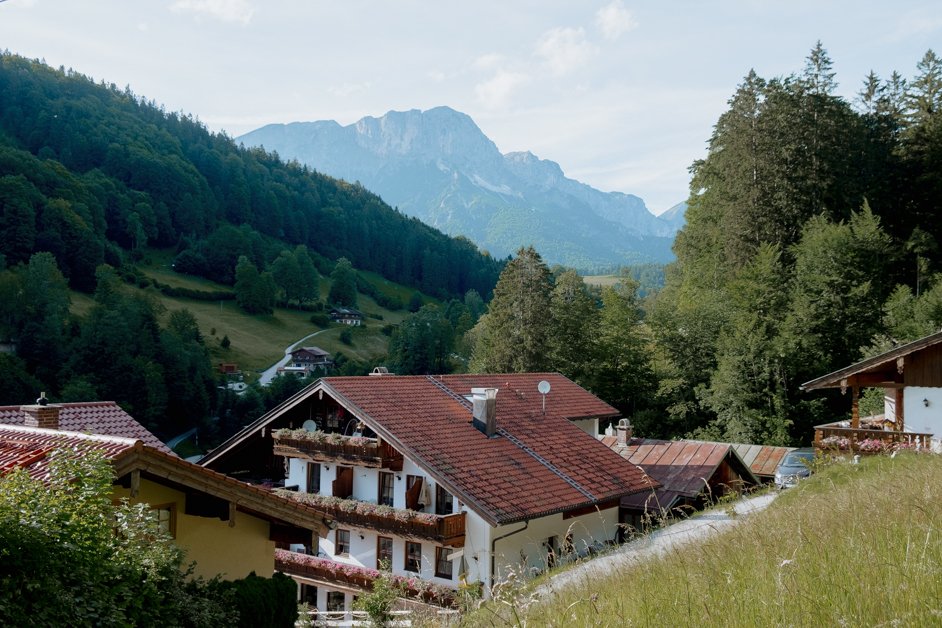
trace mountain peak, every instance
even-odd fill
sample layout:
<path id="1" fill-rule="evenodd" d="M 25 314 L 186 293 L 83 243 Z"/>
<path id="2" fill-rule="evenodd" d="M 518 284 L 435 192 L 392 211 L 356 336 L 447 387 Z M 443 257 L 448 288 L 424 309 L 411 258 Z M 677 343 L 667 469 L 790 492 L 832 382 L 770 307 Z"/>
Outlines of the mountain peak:
<path id="1" fill-rule="evenodd" d="M 365 117 L 346 127 L 307 125 L 290 132 L 283 127 L 267 127 L 238 138 L 248 145 L 263 145 L 289 159 L 293 158 L 331 176 L 359 182 L 407 214 L 451 234 L 465 236 L 498 257 L 514 253 L 520 246 L 534 244 L 549 263 L 558 263 L 581 269 L 597 269 L 646 262 L 665 262 L 673 258 L 670 249 L 674 228 L 649 212 L 640 198 L 627 194 L 602 192 L 565 176 L 559 164 L 526 151 L 503 154 L 468 115 L 443 105 L 426 110 L 390 111 L 380 117 Z"/>

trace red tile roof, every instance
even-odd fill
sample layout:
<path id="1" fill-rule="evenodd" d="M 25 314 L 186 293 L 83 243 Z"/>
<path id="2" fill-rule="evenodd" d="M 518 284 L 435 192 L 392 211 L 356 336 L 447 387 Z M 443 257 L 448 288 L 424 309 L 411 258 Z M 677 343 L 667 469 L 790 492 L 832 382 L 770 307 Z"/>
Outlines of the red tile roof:
<path id="1" fill-rule="evenodd" d="M 122 476 L 133 470 L 142 470 L 157 481 L 170 481 L 238 503 L 239 508 L 256 516 L 265 517 L 323 531 L 323 515 L 312 507 L 279 496 L 264 488 L 251 485 L 179 458 L 174 454 L 159 450 L 133 439 L 20 426 L 0 425 L 0 476 L 18 467 L 26 469 L 31 477 L 47 482 L 50 478 L 49 460 L 55 451 L 80 455 L 93 450 L 101 452 L 113 465 L 116 476 Z"/>
<path id="2" fill-rule="evenodd" d="M 451 376 L 327 377 L 310 388 L 308 395 L 324 390 L 423 468 L 488 521 L 496 525 L 529 519 L 608 501 L 652 486 L 642 472 L 571 423 L 570 419 L 618 415 L 615 410 L 560 374 L 514 374 L 480 376 L 465 375 Z M 489 438 L 472 426 L 470 404 L 463 400 L 473 387 L 498 387 L 496 416 L 499 437 Z M 545 379 L 552 384 L 544 415 L 536 383 Z"/>
<path id="3" fill-rule="evenodd" d="M 724 460 L 729 458 L 741 474 L 750 476 L 743 479 L 758 484 L 758 479 L 753 477 L 747 466 L 739 457 L 731 445 L 723 443 L 683 440 L 673 441 L 631 438 L 626 444 L 618 443 L 616 437 L 605 437 L 601 441 L 630 462 L 639 466 L 662 486 L 652 503 L 650 494 L 633 495 L 622 499 L 622 506 L 639 509 L 656 504 L 663 508 L 670 508 L 676 500 L 682 497 L 695 498 L 707 488 L 707 483 Z"/>
<path id="4" fill-rule="evenodd" d="M 547 381 L 551 386 L 551 390 L 546 396 L 546 412 L 572 420 L 595 418 L 614 418 L 620 416 L 620 412 L 580 386 L 559 373 L 516 373 L 512 374 L 469 374 L 436 376 L 434 377 L 462 395 L 470 395 L 471 388 L 481 388 L 494 387 L 508 392 L 513 391 L 518 401 L 533 412 L 542 412 L 543 395 L 538 392 L 537 387 L 540 381 Z"/>
<path id="5" fill-rule="evenodd" d="M 65 431 L 113 436 L 139 440 L 149 446 L 168 453 L 172 452 L 165 444 L 127 413 L 114 401 L 100 401 L 98 402 L 66 403 L 56 405 L 60 406 L 59 429 Z M 15 425 L 22 425 L 26 417 L 20 406 L 0 406 L 0 424 Z"/>
<path id="6" fill-rule="evenodd" d="M 49 457 L 56 450 L 73 452 L 78 455 L 93 450 L 101 452 L 107 459 L 111 459 L 135 447 L 137 441 L 125 438 L 94 435 L 21 426 L 0 425 L 0 474 L 8 472 L 15 468 L 22 468 L 27 470 L 31 477 L 44 481 L 49 480 Z"/>

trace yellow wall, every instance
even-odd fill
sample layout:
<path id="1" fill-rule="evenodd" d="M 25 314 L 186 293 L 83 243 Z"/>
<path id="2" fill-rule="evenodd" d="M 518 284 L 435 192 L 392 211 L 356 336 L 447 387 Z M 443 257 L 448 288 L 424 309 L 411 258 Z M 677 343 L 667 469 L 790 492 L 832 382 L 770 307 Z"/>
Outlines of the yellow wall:
<path id="1" fill-rule="evenodd" d="M 185 515 L 185 497 L 184 493 L 142 478 L 138 498 L 130 498 L 130 491 L 119 486 L 114 487 L 115 499 L 128 498 L 131 503 L 145 503 L 153 505 L 175 504 L 176 515 L 175 542 L 185 553 L 185 564 L 195 561 L 194 575 L 209 578 L 219 575 L 228 580 L 243 578 L 253 571 L 259 576 L 268 577 L 273 573 L 275 543 L 269 540 L 269 525 L 266 521 L 238 511 L 235 516 L 235 526 L 229 528 L 229 522 L 213 518 Z"/>

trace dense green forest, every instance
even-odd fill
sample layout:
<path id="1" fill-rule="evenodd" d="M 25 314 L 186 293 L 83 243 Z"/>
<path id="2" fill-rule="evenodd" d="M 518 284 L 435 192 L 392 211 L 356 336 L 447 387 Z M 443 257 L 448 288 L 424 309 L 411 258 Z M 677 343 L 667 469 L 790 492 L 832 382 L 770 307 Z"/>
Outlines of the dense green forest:
<path id="1" fill-rule="evenodd" d="M 4 208 L 0 229 L 2 252 L 10 265 L 26 261 L 34 250 L 52 251 L 73 288 L 92 291 L 95 269 L 102 261 L 117 267 L 128 253 L 145 245 L 179 248 L 187 271 L 232 284 L 237 260 L 243 254 L 260 269 L 270 264 L 285 246 L 302 244 L 327 261 L 345 256 L 354 266 L 441 297 L 457 296 L 472 288 L 485 295 L 493 287 L 501 264 L 480 252 L 466 239 L 449 237 L 394 210 L 364 188 L 327 177 L 262 150 L 238 148 L 227 135 L 211 133 L 190 115 L 172 113 L 113 85 L 97 84 L 83 75 L 5 53 L 0 56 L 0 200 Z"/>
<path id="2" fill-rule="evenodd" d="M 187 291 L 179 296 L 217 300 L 232 297 L 247 314 L 267 315 L 277 303 L 318 311 L 326 304 L 356 304 L 357 290 L 366 292 L 381 306 L 397 310 L 405 306 L 359 278 L 356 270 L 371 271 L 433 297 L 462 299 L 467 292 L 489 294 L 504 263 L 480 252 L 465 238 L 451 238 L 396 211 L 362 187 L 335 180 L 261 150 L 241 148 L 225 135 L 211 133 L 191 115 L 172 113 L 125 90 L 5 52 L 0 57 L 0 340 L 16 342 L 16 355 L 0 354 L 0 403 L 27 403 L 45 389 L 56 400 L 114 399 L 161 436 L 205 421 L 210 415 L 238 404 L 217 397 L 217 386 L 202 336 L 190 312 L 164 312 L 156 300 L 126 289 L 121 284 L 154 285 L 134 267 L 151 247 L 175 250 L 174 270 L 233 285 L 232 293 Z M 95 294 L 91 312 L 79 318 L 70 314 L 68 289 Z M 236 416 L 250 416 L 280 400 L 278 390 L 253 397 Z M 333 277 L 331 294 L 319 295 L 318 275 Z"/>
<path id="3" fill-rule="evenodd" d="M 850 407 L 846 396 L 801 393 L 800 384 L 900 342 L 937 330 L 942 324 L 942 288 L 938 276 L 938 245 L 942 238 L 942 63 L 931 50 L 920 60 L 910 81 L 895 73 L 885 81 L 870 72 L 853 103 L 835 95 L 836 84 L 831 60 L 819 42 L 797 75 L 766 80 L 749 71 L 714 128 L 707 157 L 693 165 L 687 224 L 675 241 L 676 264 L 669 268 L 666 285 L 653 304 L 650 319 L 662 382 L 658 393 L 665 408 L 663 431 L 757 442 L 802 442 L 811 439 L 811 426 L 835 419 Z"/>
<path id="4" fill-rule="evenodd" d="M 500 276 L 489 310 L 470 333 L 473 371 L 555 369 L 573 377 L 632 418 L 639 434 L 662 437 L 692 436 L 733 441 L 783 444 L 809 442 L 813 425 L 833 420 L 849 411 L 850 400 L 838 394 L 804 394 L 800 384 L 902 342 L 936 331 L 942 326 L 942 277 L 938 269 L 942 217 L 942 63 L 931 50 L 920 60 L 910 81 L 895 73 L 885 81 L 870 73 L 853 103 L 838 96 L 831 60 L 819 42 L 799 74 L 766 80 L 749 71 L 715 126 L 706 158 L 693 164 L 687 223 L 675 241 L 676 262 L 667 267 L 665 287 L 639 302 L 637 283 L 627 276 L 620 285 L 597 296 L 565 273 L 551 274 L 534 251 L 521 251 Z M 877 391 L 870 409 L 882 413 L 882 391 Z"/>

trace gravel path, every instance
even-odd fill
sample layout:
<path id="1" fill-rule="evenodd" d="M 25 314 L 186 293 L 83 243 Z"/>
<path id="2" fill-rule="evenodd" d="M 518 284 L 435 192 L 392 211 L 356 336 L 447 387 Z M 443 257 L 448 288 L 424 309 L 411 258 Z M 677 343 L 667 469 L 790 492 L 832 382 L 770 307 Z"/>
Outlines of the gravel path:
<path id="1" fill-rule="evenodd" d="M 693 518 L 683 520 L 627 543 L 611 553 L 582 563 L 553 577 L 534 590 L 535 597 L 548 597 L 568 588 L 591 579 L 605 576 L 612 572 L 659 556 L 668 551 L 702 539 L 730 528 L 741 522 L 746 515 L 763 510 L 778 496 L 778 491 L 770 491 L 760 495 L 742 499 L 732 505 L 738 515 L 731 517 L 723 508 L 717 508 Z"/>

